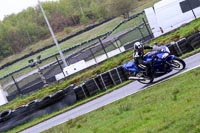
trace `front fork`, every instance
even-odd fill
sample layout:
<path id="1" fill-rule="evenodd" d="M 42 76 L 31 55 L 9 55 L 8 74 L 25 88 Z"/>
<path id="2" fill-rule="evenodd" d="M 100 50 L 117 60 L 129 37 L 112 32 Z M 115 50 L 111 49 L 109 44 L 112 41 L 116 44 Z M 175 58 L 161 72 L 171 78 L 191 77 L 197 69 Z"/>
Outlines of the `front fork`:
<path id="1" fill-rule="evenodd" d="M 172 62 L 175 56 L 173 55 L 169 55 L 167 59 L 166 57 L 166 64 L 167 64 L 172 67 L 174 67 L 174 63 L 173 65 Z"/>

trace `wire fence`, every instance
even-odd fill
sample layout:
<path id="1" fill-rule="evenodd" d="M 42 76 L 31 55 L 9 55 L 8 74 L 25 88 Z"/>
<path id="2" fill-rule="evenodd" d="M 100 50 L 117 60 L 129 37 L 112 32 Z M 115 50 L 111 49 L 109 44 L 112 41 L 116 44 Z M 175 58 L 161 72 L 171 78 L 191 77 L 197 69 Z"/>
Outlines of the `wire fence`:
<path id="1" fill-rule="evenodd" d="M 142 12 L 132 16 L 128 19 L 123 21 L 115 27 L 111 31 L 84 42 L 69 49 L 63 50 L 64 55 L 65 55 L 68 66 L 75 64 L 77 62 L 84 60 L 85 62 L 89 62 L 93 65 L 98 65 L 98 63 L 104 60 L 131 48 L 133 43 L 138 40 L 143 41 L 149 40 L 153 37 L 145 18 L 144 12 Z M 5 76 L 0 79 L 0 83 L 5 91 L 8 93 L 8 100 L 13 100 L 17 95 L 22 95 L 33 92 L 44 87 L 45 85 L 45 79 L 49 84 L 57 80 L 55 75 L 62 73 L 65 77 L 67 74 L 63 71 L 64 66 L 62 62 L 58 53 L 51 56 L 41 59 L 42 63 L 37 65 L 40 67 L 36 67 L 30 68 L 30 64 Z M 126 29 L 121 32 L 120 28 Z"/>

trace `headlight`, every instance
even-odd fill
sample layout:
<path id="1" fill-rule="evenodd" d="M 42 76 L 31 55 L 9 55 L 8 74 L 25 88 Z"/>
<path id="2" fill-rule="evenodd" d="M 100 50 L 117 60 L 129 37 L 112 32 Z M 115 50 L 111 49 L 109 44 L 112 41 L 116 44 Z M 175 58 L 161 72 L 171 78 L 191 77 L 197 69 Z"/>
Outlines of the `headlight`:
<path id="1" fill-rule="evenodd" d="M 164 59 L 169 56 L 169 53 L 165 53 L 162 55 L 162 59 Z"/>

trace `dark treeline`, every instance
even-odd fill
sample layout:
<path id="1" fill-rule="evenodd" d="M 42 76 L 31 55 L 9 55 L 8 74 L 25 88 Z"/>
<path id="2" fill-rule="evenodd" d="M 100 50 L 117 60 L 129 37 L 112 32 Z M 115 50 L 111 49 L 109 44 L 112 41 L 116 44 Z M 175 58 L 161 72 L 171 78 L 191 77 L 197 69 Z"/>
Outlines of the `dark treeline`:
<path id="1" fill-rule="evenodd" d="M 98 22 L 108 18 L 117 16 L 122 15 L 125 17 L 129 17 L 129 11 L 133 9 L 133 5 L 136 0 L 60 0 L 56 2 L 47 2 L 41 3 L 47 15 L 54 32 L 61 32 L 67 30 L 67 27 L 70 27 L 82 24 L 88 24 L 92 22 Z M 19 13 L 6 16 L 3 21 L 0 21 L 0 60 L 8 56 L 22 51 L 26 47 L 35 43 L 39 41 L 51 37 L 45 21 L 38 5 L 35 8 L 31 7 L 26 9 Z"/>

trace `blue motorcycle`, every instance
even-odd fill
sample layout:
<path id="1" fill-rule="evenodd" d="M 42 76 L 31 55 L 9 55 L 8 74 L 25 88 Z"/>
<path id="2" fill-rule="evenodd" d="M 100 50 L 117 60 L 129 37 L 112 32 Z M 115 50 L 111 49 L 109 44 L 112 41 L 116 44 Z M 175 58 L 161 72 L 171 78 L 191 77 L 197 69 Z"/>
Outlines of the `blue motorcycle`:
<path id="1" fill-rule="evenodd" d="M 173 70 L 180 70 L 184 69 L 186 65 L 184 61 L 181 59 L 175 56 L 170 54 L 170 51 L 167 46 L 157 46 L 161 49 L 163 50 L 159 51 L 151 51 L 144 55 L 144 61 L 151 62 L 151 76 L 147 76 L 147 74 L 145 70 L 137 66 L 134 62 L 134 60 L 128 62 L 123 65 L 122 67 L 129 72 L 129 79 L 132 80 L 136 80 L 144 84 L 148 84 L 153 82 L 154 78 L 159 77 L 168 73 L 172 71 Z"/>

